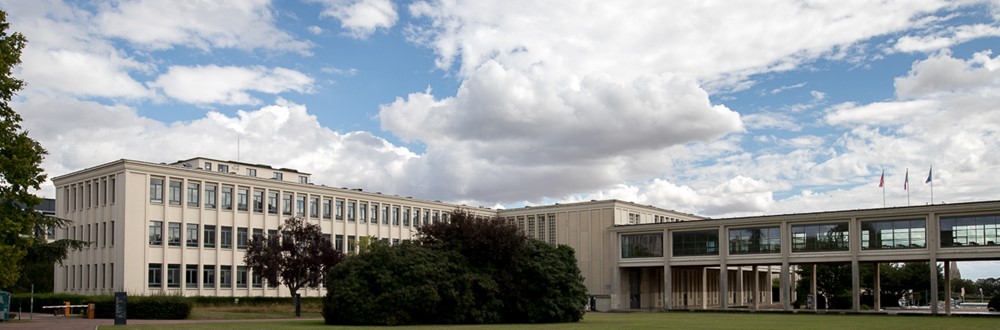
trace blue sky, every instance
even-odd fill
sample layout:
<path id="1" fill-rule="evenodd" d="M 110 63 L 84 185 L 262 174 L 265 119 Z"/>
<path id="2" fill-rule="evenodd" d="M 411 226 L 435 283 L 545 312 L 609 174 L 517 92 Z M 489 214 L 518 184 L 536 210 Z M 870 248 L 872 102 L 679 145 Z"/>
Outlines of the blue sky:
<path id="1" fill-rule="evenodd" d="M 121 158 L 165 162 L 199 156 L 269 164 L 311 172 L 318 183 L 475 205 L 506 207 L 595 199 L 616 198 L 714 217 L 883 207 L 883 190 L 876 187 L 883 169 L 886 175 L 885 206 L 929 204 L 931 186 L 923 181 L 934 165 L 934 203 L 996 200 L 1000 162 L 1000 53 L 1000 1 L 727 2 L 723 3 L 640 1 L 613 2 L 317 0 L 311 1 L 0 1 L 14 29 L 30 40 L 17 74 L 29 84 L 13 102 L 33 136 L 50 151 L 43 165 L 51 177 Z M 906 171 L 910 171 L 910 190 L 901 189 Z"/>

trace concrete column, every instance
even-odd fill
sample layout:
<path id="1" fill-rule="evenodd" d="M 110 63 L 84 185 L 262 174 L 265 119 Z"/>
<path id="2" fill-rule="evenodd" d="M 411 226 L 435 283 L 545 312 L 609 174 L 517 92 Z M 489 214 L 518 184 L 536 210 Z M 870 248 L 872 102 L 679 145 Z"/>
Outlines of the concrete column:
<path id="1" fill-rule="evenodd" d="M 945 315 L 950 315 L 951 311 L 951 293 L 950 261 L 943 261 L 944 268 L 945 284 L 944 282 L 945 291 L 944 289 L 945 295 L 944 301 L 945 307 Z M 932 270 L 936 270 L 936 267 L 932 267 Z"/>
<path id="2" fill-rule="evenodd" d="M 753 291 L 752 296 L 753 301 L 752 310 L 759 310 L 760 292 L 760 278 L 758 272 L 758 268 L 757 264 L 752 266 L 753 282 L 752 287 Z"/>
<path id="3" fill-rule="evenodd" d="M 789 269 L 790 267 L 788 261 L 783 261 L 781 268 L 781 272 L 779 275 L 780 288 L 779 289 L 781 297 L 780 298 L 782 305 L 783 310 L 787 311 L 791 311 L 790 292 Z"/>
<path id="4" fill-rule="evenodd" d="M 880 263 L 876 262 L 874 264 L 874 310 L 879 311 L 881 310 L 881 296 L 880 291 L 881 293 L 880 284 Z"/>
<path id="5" fill-rule="evenodd" d="M 620 280 L 621 270 L 619 263 L 621 252 L 621 244 L 617 233 L 611 232 L 610 235 L 613 250 L 611 254 L 612 258 L 613 271 L 611 273 L 610 307 L 611 310 L 623 309 L 620 304 L 621 286 L 621 278 Z"/>
<path id="6" fill-rule="evenodd" d="M 719 302 L 719 308 L 724 309 L 728 309 L 729 293 L 728 286 L 729 278 L 728 271 L 728 267 L 725 262 L 725 259 L 722 259 L 722 263 L 719 270 L 719 290 L 718 294 Z"/>
<path id="7" fill-rule="evenodd" d="M 851 266 L 852 264 L 852 309 L 855 313 L 860 311 L 860 277 L 859 262 L 855 256 L 852 261 Z"/>
<path id="8" fill-rule="evenodd" d="M 813 299 L 812 310 L 815 311 L 818 309 L 818 302 L 819 300 L 817 294 L 817 281 L 816 276 L 817 268 L 817 264 L 814 263 L 812 266 L 811 285 L 811 292 Z"/>
<path id="9" fill-rule="evenodd" d="M 736 299 L 735 304 L 738 306 L 746 305 L 745 296 L 744 275 L 743 266 L 738 266 L 736 272 Z"/>
<path id="10" fill-rule="evenodd" d="M 702 283 L 701 298 L 701 309 L 707 309 L 708 288 L 707 283 L 708 283 L 707 278 L 707 267 L 701 267 L 702 278 L 701 285 Z"/>
<path id="11" fill-rule="evenodd" d="M 938 314 L 938 307 L 937 303 L 938 299 L 938 293 L 937 289 L 938 285 L 938 273 L 936 269 L 937 260 L 934 256 L 929 261 L 930 265 L 931 281 L 929 291 L 930 289 L 930 297 L 929 301 L 931 309 L 931 314 L 935 315 Z"/>
<path id="12" fill-rule="evenodd" d="M 669 264 L 665 264 L 663 268 L 664 280 L 663 291 L 664 289 L 664 309 L 669 310 L 673 308 L 673 279 L 671 268 Z"/>

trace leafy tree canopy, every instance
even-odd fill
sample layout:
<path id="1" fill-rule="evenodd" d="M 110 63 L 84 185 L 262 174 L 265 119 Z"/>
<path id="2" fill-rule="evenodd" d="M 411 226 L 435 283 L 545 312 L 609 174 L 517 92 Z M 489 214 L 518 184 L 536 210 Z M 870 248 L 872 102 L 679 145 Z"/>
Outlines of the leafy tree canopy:
<path id="1" fill-rule="evenodd" d="M 367 252 L 354 256 L 331 270 L 327 277 L 327 296 L 324 301 L 324 317 L 328 324 L 382 325 L 423 324 L 575 322 L 581 319 L 587 299 L 586 291 L 572 248 L 565 246 L 556 246 L 529 239 L 512 224 L 504 220 L 478 218 L 466 212 L 456 211 L 451 214 L 451 222 L 440 222 L 420 227 L 417 244 L 405 242 L 391 247 L 382 241 L 370 245 Z"/>
<path id="2" fill-rule="evenodd" d="M 285 220 L 277 229 L 278 235 L 268 236 L 256 236 L 250 239 L 244 259 L 245 264 L 254 272 L 258 274 L 271 283 L 282 283 L 288 287 L 293 296 L 303 287 L 317 288 L 323 283 L 323 275 L 328 269 L 343 260 L 344 256 L 340 251 L 335 250 L 327 235 L 323 235 L 318 225 L 308 223 L 301 218 L 294 217 Z"/>

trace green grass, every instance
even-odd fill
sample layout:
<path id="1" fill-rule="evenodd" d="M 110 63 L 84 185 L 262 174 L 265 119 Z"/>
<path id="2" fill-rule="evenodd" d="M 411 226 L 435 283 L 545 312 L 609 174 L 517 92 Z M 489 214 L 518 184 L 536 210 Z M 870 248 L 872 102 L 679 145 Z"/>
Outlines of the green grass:
<path id="1" fill-rule="evenodd" d="M 972 329 L 997 328 L 1000 324 L 1000 317 L 954 317 L 872 315 L 825 315 L 770 313 L 721 313 L 699 312 L 664 312 L 662 313 L 589 313 L 578 323 L 524 325 L 520 324 L 506 325 L 416 326 L 403 328 L 422 329 L 442 328 L 455 329 L 596 329 L 602 330 L 613 329 L 665 328 L 680 329 L 884 329 Z M 351 327 L 327 326 L 320 320 L 292 320 L 270 321 L 263 320 L 252 322 L 202 323 L 143 325 L 127 325 L 128 329 L 398 329 L 401 327 Z M 101 328 L 113 329 L 109 326 Z"/>

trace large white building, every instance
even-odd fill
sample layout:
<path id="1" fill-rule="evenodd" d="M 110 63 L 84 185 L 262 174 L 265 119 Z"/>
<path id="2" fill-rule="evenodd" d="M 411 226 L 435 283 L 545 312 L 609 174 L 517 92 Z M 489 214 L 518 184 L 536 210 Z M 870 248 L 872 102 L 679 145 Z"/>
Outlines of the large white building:
<path id="1" fill-rule="evenodd" d="M 310 174 L 290 169 L 196 157 L 170 164 L 120 160 L 56 177 L 56 216 L 73 220 L 73 225 L 57 235 L 93 242 L 89 248 L 71 252 L 68 259 L 55 267 L 55 291 L 85 294 L 109 294 L 117 290 L 138 294 L 166 293 L 193 296 L 276 296 L 289 294 L 283 286 L 269 286 L 241 263 L 248 238 L 272 233 L 284 219 L 295 215 L 320 226 L 339 250 L 354 250 L 362 239 L 382 239 L 394 243 L 415 238 L 418 226 L 447 219 L 448 213 L 460 208 L 480 216 L 509 219 L 534 239 L 573 247 L 589 294 L 595 297 L 599 310 L 634 309 L 791 308 L 796 281 L 794 269 L 824 263 L 851 264 L 853 311 L 861 311 L 859 267 L 862 263 L 939 262 L 946 268 L 943 280 L 932 270 L 932 288 L 940 281 L 949 281 L 951 261 L 1000 260 L 1000 201 L 996 201 L 719 219 L 713 219 L 617 200 L 608 200 L 496 210 L 314 184 Z M 928 288 L 931 301 L 948 300 L 950 294 Z M 304 296 L 322 296 L 322 290 L 303 289 Z M 876 271 L 874 291 L 878 291 L 879 275 Z M 876 297 L 873 308 L 881 307 Z"/>
<path id="2" fill-rule="evenodd" d="M 87 294 L 109 294 L 115 291 L 125 291 L 135 294 L 157 293 L 212 296 L 289 295 L 285 286 L 270 286 L 243 265 L 246 243 L 251 236 L 271 234 L 285 218 L 296 216 L 318 225 L 343 252 L 355 249 L 357 242 L 370 237 L 394 243 L 414 239 L 419 225 L 446 220 L 450 211 L 461 209 L 486 217 L 501 216 L 513 220 L 531 237 L 551 243 L 568 244 L 575 247 L 589 288 L 597 295 L 608 296 L 611 288 L 604 284 L 612 277 L 611 252 L 612 240 L 607 231 L 612 225 L 701 219 L 695 216 L 619 201 L 607 201 L 504 210 L 465 206 L 345 188 L 337 188 L 314 184 L 310 174 L 290 169 L 196 157 L 167 165 L 122 159 L 53 178 L 57 193 L 56 215 L 73 221 L 73 225 L 59 234 L 69 238 L 93 242 L 89 248 L 73 252 L 55 271 L 54 291 Z M 323 290 L 305 289 L 299 292 L 305 296 L 320 296 Z"/>

